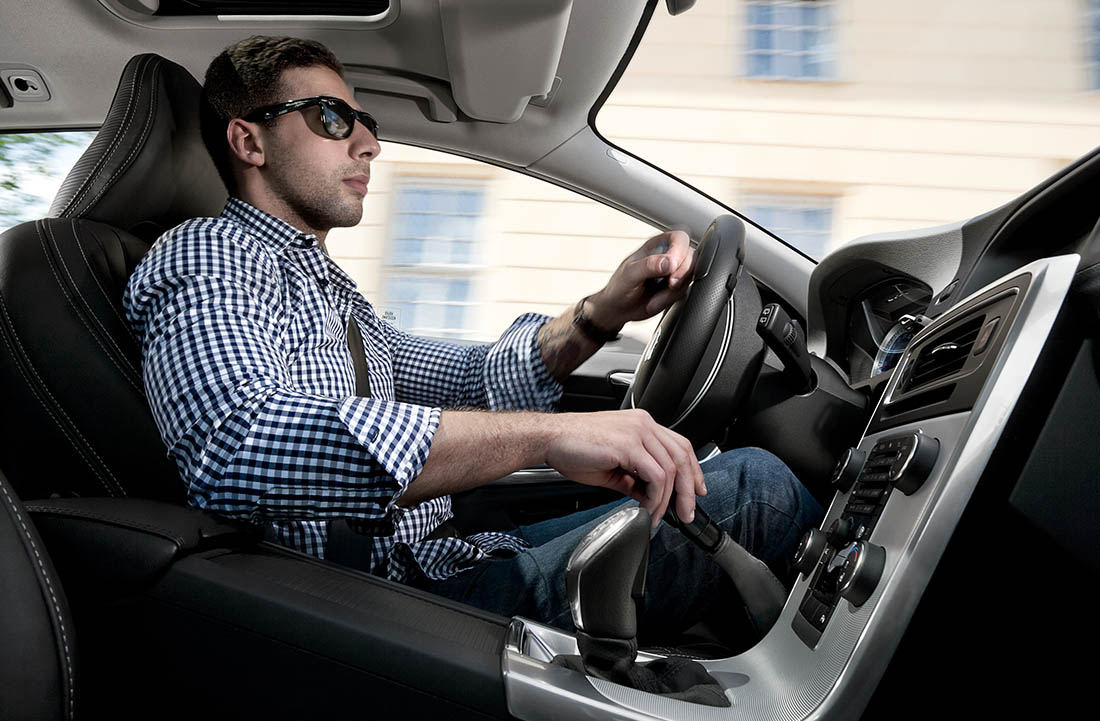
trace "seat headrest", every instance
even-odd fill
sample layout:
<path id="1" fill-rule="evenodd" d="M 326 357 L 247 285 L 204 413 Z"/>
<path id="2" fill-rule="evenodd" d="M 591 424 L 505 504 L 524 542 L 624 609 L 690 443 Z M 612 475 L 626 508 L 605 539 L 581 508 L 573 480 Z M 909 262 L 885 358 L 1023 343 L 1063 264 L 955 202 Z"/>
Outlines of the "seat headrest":
<path id="1" fill-rule="evenodd" d="M 153 53 L 133 57 L 125 67 L 106 119 L 98 134 L 65 179 L 49 210 L 50 217 L 91 219 L 113 225 L 148 240 L 191 217 L 218 215 L 228 193 L 203 145 L 200 133 L 201 86 L 185 68 Z"/>

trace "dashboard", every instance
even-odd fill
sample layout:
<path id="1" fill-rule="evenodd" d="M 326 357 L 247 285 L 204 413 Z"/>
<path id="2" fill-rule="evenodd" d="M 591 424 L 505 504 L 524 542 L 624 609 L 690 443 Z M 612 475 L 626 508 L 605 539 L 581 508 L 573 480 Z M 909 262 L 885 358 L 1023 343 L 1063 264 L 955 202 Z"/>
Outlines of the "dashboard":
<path id="1" fill-rule="evenodd" d="M 852 383 L 869 380 L 894 369 L 909 343 L 917 332 L 928 324 L 929 320 L 925 314 L 932 299 L 931 289 L 924 283 L 905 277 L 896 277 L 881 282 L 863 291 L 853 302 L 847 326 L 847 342 L 846 359 L 849 378 Z"/>
<path id="2" fill-rule="evenodd" d="M 904 346 L 930 321 L 953 307 L 960 299 L 1037 259 L 1078 252 L 1087 262 L 1098 215 L 1093 197 L 1100 180 L 1100 154 L 1094 153 L 1074 163 L 1022 197 L 984 215 L 950 225 L 916 231 L 879 234 L 856 239 L 821 260 L 810 280 L 808 315 L 810 350 L 844 370 L 852 387 L 881 384 L 896 363 Z"/>

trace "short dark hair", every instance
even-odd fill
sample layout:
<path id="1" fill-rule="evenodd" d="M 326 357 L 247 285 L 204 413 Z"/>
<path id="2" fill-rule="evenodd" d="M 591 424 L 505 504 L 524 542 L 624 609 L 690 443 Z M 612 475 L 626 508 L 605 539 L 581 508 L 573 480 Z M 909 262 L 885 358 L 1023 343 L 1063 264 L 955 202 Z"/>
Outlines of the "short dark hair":
<path id="1" fill-rule="evenodd" d="M 285 70 L 302 67 L 325 66 L 343 77 L 343 66 L 331 51 L 319 42 L 287 37 L 253 36 L 228 47 L 213 59 L 206 72 L 202 97 L 201 131 L 204 143 L 220 175 L 231 193 L 236 191 L 225 130 L 232 119 L 242 117 L 257 108 L 284 100 L 282 75 Z"/>

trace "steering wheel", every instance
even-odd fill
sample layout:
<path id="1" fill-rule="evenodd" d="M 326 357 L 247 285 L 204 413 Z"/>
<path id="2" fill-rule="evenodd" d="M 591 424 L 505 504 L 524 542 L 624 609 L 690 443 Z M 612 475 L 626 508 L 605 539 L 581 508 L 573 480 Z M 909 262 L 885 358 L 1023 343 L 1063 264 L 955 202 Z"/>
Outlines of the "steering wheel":
<path id="1" fill-rule="evenodd" d="M 742 280 L 745 245 L 745 226 L 738 217 L 722 214 L 711 223 L 697 247 L 694 278 L 686 296 L 669 308 L 661 319 L 639 361 L 624 407 L 644 408 L 658 422 L 685 435 L 697 446 L 716 439 L 734 419 L 736 409 L 746 400 L 758 376 L 764 355 L 764 343 L 754 331 L 761 309 L 760 297 L 751 278 Z"/>

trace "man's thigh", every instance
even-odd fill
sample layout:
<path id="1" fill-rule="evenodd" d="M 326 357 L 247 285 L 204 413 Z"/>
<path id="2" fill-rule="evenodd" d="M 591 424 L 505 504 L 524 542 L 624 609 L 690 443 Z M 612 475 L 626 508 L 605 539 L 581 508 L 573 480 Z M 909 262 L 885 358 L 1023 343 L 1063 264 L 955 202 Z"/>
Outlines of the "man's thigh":
<path id="1" fill-rule="evenodd" d="M 699 505 L 738 542 L 782 574 L 804 528 L 818 521 L 823 511 L 781 461 L 759 449 L 739 449 L 722 454 L 703 464 L 708 496 L 699 499 Z M 427 590 L 505 616 L 523 615 L 566 630 L 573 630 L 565 589 L 565 567 L 574 548 L 602 519 L 630 501 L 626 500 L 521 528 L 515 532 L 533 545 L 529 550 L 514 557 L 484 561 L 472 569 L 444 581 L 430 584 Z M 672 631 L 694 624 L 716 602 L 733 602 L 730 585 L 713 561 L 670 525 L 662 523 L 652 532 L 646 596 L 641 622 L 646 629 Z"/>

